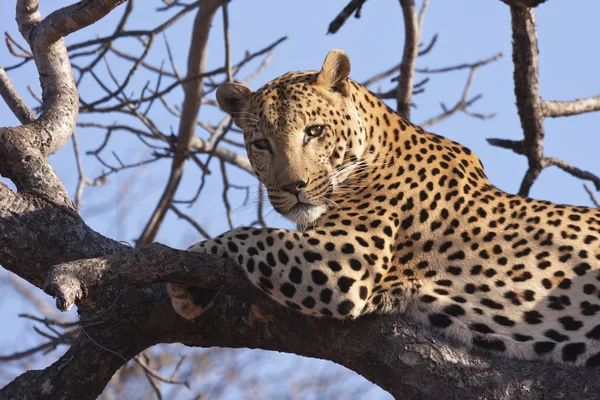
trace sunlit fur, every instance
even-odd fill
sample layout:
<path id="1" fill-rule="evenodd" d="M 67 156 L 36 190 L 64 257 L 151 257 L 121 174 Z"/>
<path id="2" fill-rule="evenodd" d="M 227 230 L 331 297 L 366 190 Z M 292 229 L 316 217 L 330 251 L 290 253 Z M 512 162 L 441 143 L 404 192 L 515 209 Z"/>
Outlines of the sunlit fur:
<path id="1" fill-rule="evenodd" d="M 505 356 L 560 362 L 572 365 L 600 366 L 600 210 L 564 205 L 515 196 L 497 189 L 488 179 L 477 156 L 467 148 L 444 137 L 432 134 L 402 118 L 364 87 L 348 78 L 350 63 L 344 52 L 334 50 L 328 55 L 320 72 L 290 73 L 276 79 L 255 92 L 241 84 L 229 83 L 218 88 L 217 101 L 243 131 L 250 160 L 259 179 L 265 184 L 274 209 L 301 225 L 299 230 L 241 227 L 195 245 L 190 250 L 220 255 L 236 261 L 251 282 L 278 303 L 308 315 L 341 318 L 356 318 L 369 313 L 402 313 L 424 325 L 430 326 L 466 345 Z M 174 309 L 187 318 L 194 318 L 210 306 L 209 296 L 195 288 L 170 287 Z M 324 125 L 323 135 L 307 139 L 307 126 Z M 307 186 L 291 194 L 285 185 L 302 180 Z M 256 140 L 269 140 L 256 146 Z"/>

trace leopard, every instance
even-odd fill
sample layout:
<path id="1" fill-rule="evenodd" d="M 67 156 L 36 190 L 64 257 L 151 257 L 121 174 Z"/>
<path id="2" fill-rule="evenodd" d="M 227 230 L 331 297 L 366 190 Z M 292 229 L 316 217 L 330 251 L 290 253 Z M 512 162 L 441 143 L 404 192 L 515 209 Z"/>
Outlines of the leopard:
<path id="1" fill-rule="evenodd" d="M 240 227 L 192 246 L 189 250 L 223 257 L 236 262 L 253 285 L 283 306 L 311 316 L 348 320 L 368 314 L 395 314 L 437 331 L 466 347 L 505 357 L 591 367 L 600 365 L 600 210 L 588 207 L 557 204 L 511 194 L 497 188 L 487 179 L 482 162 L 470 149 L 454 141 L 429 132 L 403 118 L 369 90 L 350 78 L 350 58 L 341 50 L 331 50 L 318 71 L 288 72 L 255 91 L 237 82 L 223 83 L 216 92 L 217 103 L 243 132 L 246 151 L 254 172 L 266 189 L 271 204 L 278 213 L 297 224 L 297 229 Z M 173 309 L 187 319 L 195 319 L 213 304 L 216 292 L 181 283 L 168 283 Z"/>

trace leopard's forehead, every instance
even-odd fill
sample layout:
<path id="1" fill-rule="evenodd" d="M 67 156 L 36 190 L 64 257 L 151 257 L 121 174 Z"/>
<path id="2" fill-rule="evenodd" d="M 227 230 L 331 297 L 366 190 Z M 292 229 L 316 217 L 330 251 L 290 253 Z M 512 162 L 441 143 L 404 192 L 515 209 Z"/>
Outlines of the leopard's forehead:
<path id="1" fill-rule="evenodd" d="M 331 97 L 326 91 L 314 84 L 317 75 L 317 71 L 306 71 L 304 72 L 290 72 L 271 81 L 256 91 L 250 100 L 247 111 L 257 117 L 258 123 L 257 127 L 263 131 L 273 131 L 284 132 L 295 127 L 303 127 L 310 121 L 316 117 L 316 110 L 323 110 L 329 105 L 333 105 Z"/>

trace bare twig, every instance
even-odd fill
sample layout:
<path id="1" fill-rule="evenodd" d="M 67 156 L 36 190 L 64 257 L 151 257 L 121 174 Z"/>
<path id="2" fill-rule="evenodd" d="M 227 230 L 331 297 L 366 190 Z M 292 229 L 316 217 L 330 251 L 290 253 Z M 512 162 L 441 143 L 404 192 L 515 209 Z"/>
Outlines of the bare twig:
<path id="1" fill-rule="evenodd" d="M 439 68 L 416 68 L 415 71 L 422 73 L 442 73 L 460 70 L 463 69 L 471 69 L 479 67 L 496 61 L 502 57 L 504 53 L 500 52 L 493 56 L 473 63 L 465 63 L 447 67 Z"/>
<path id="2" fill-rule="evenodd" d="M 211 237 L 209 233 L 203 228 L 194 220 L 190 217 L 182 212 L 176 207 L 172 204 L 169 207 L 171 211 L 173 211 L 179 218 L 183 219 L 192 225 L 196 230 L 199 233 L 205 238 L 207 239 Z"/>
<path id="3" fill-rule="evenodd" d="M 233 80 L 231 61 L 230 40 L 229 23 L 228 8 L 227 1 L 222 5 L 223 21 L 224 37 L 225 59 L 225 66 L 227 77 L 227 82 L 232 82 Z"/>
<path id="4" fill-rule="evenodd" d="M 582 170 L 576 167 L 572 166 L 563 160 L 553 157 L 545 157 L 543 160 L 543 166 L 555 166 L 572 175 L 580 179 L 588 180 L 594 183 L 596 190 L 600 192 L 600 178 L 593 174 L 587 171 Z"/>
<path id="5" fill-rule="evenodd" d="M 600 202 L 593 191 L 591 190 L 587 184 L 583 184 L 584 188 L 588 194 L 590 198 L 590 199 L 595 206 L 595 207 L 600 208 Z"/>

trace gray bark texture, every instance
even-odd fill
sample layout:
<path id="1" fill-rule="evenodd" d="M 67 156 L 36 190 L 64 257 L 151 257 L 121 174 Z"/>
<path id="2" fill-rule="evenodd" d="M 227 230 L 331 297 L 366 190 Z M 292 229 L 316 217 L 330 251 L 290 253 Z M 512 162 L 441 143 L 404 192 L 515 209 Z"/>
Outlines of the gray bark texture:
<path id="1" fill-rule="evenodd" d="M 76 342 L 58 361 L 44 369 L 27 371 L 0 390 L 0 399 L 95 399 L 103 390 L 115 372 L 130 359 L 153 344 L 178 342 L 191 346 L 266 349 L 331 360 L 355 371 L 400 399 L 527 399 L 556 398 L 567 399 L 600 397 L 598 371 L 495 358 L 480 354 L 473 354 L 406 320 L 401 315 L 371 316 L 352 321 L 311 318 L 275 305 L 251 285 L 233 262 L 174 249 L 155 243 L 133 249 L 91 230 L 78 214 L 62 183 L 46 159 L 63 146 L 73 132 L 78 114 L 78 95 L 62 37 L 97 21 L 125 0 L 82 1 L 57 11 L 42 20 L 35 0 L 18 0 L 17 19 L 22 33 L 32 49 L 43 87 L 43 112 L 35 120 L 27 110 L 23 111 L 22 127 L 0 128 L 0 174 L 15 183 L 17 192 L 0 183 L 0 265 L 57 298 L 57 306 L 63 310 L 77 304 L 82 330 Z M 215 304 L 206 314 L 191 322 L 180 317 L 173 311 L 164 285 L 166 281 L 190 283 L 222 291 Z M 275 318 L 269 323 L 258 322 L 249 315 L 250 302 L 270 308 Z"/>

